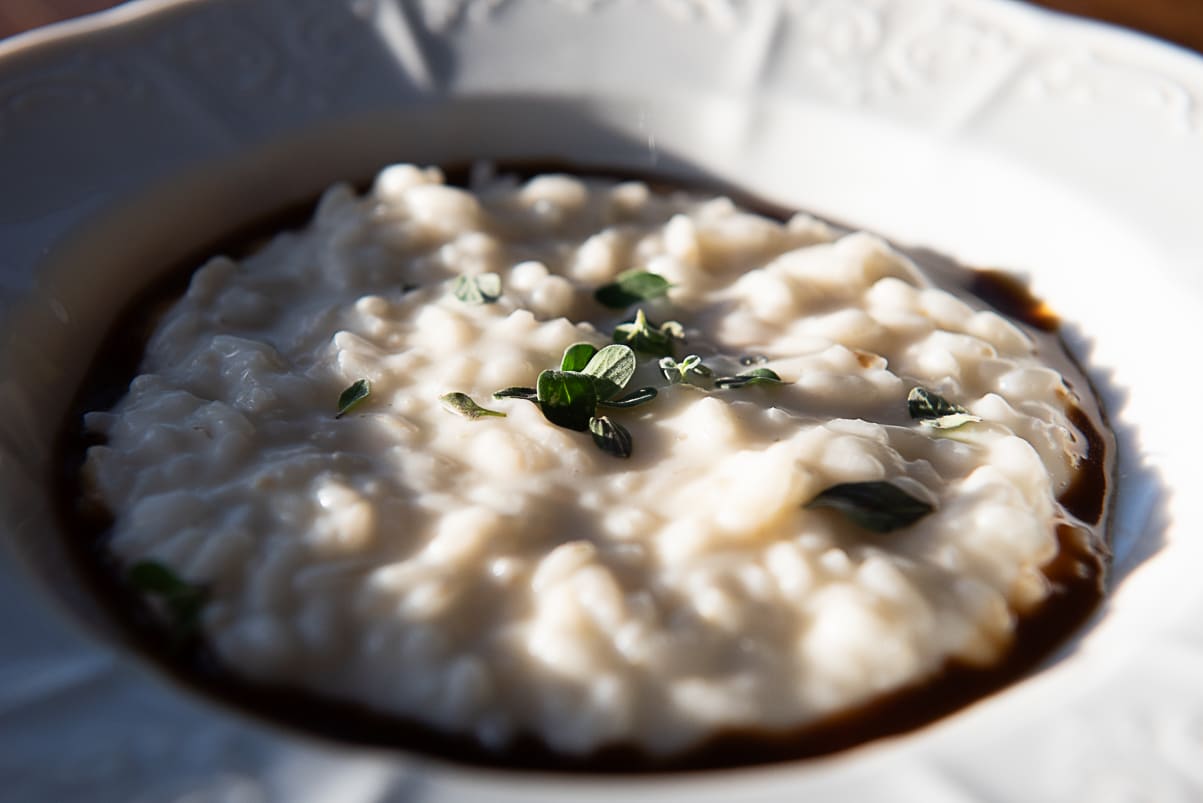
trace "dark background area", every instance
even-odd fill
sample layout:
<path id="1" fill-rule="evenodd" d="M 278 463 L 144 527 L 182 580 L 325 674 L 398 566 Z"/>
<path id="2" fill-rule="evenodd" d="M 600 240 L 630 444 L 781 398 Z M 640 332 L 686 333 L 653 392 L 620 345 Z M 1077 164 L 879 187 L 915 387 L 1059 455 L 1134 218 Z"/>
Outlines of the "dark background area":
<path id="1" fill-rule="evenodd" d="M 1203 53 L 1203 0 L 1039 0 L 1033 4 L 1056 10 L 1113 23 L 1138 30 Z M 118 5 L 114 0 L 4 0 L 0 5 L 0 38 L 71 17 Z"/>

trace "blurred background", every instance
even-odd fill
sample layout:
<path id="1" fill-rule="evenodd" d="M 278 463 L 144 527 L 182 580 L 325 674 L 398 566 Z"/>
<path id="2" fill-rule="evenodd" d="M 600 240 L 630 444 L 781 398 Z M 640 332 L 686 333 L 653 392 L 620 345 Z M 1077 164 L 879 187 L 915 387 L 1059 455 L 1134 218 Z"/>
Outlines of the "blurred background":
<path id="1" fill-rule="evenodd" d="M 1034 5 L 1114 23 L 1141 31 L 1203 53 L 1203 0 L 1038 0 Z M 115 0 L 0 0 L 0 38 L 64 19 L 119 5 Z"/>

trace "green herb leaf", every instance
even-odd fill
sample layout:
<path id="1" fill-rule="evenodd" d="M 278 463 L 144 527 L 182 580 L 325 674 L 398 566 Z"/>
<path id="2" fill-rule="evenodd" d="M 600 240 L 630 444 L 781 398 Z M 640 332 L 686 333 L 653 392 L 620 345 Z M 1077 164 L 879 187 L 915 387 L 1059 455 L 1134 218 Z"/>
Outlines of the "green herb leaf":
<path id="1" fill-rule="evenodd" d="M 561 362 L 560 371 L 583 371 L 598 350 L 593 344 L 582 342 L 571 345 L 565 350 Z"/>
<path id="2" fill-rule="evenodd" d="M 466 394 L 461 392 L 452 392 L 439 397 L 445 409 L 469 419 L 474 420 L 484 417 L 506 417 L 506 413 L 491 410 L 481 407 L 470 397 Z"/>
<path id="3" fill-rule="evenodd" d="M 680 340 L 684 340 L 684 328 L 678 321 L 670 320 L 659 326 L 657 330 L 659 333 L 671 339 Z"/>
<path id="4" fill-rule="evenodd" d="M 964 408 L 949 401 L 945 397 L 921 387 L 913 387 L 907 398 L 909 415 L 913 418 L 923 420 L 940 418 L 949 415 L 969 412 Z"/>
<path id="5" fill-rule="evenodd" d="M 938 394 L 921 387 L 915 387 L 909 392 L 907 400 L 909 416 L 924 424 L 939 429 L 949 429 L 958 427 L 967 423 L 982 421 L 980 417 L 972 414 L 965 408 L 950 401 Z"/>
<path id="6" fill-rule="evenodd" d="M 679 366 L 683 374 L 693 374 L 704 377 L 712 377 L 714 372 L 707 366 L 701 362 L 701 358 L 697 355 L 688 355 Z"/>
<path id="7" fill-rule="evenodd" d="M 368 397 L 371 391 L 370 381 L 361 378 L 345 389 L 339 396 L 336 418 L 340 418 Z"/>
<path id="8" fill-rule="evenodd" d="M 586 431 L 597 407 L 597 394 L 595 378 L 582 373 L 551 370 L 545 370 L 539 376 L 537 382 L 537 398 L 544 415 L 552 424 L 579 431 Z"/>
<path id="9" fill-rule="evenodd" d="M 713 371 L 702 363 L 699 355 L 689 355 L 678 363 L 671 357 L 663 357 L 659 362 L 659 367 L 666 380 L 674 384 L 686 381 L 690 375 L 705 377 L 713 377 Z"/>
<path id="10" fill-rule="evenodd" d="M 607 346 L 594 354 L 581 372 L 595 378 L 598 398 L 602 400 L 610 399 L 622 390 L 634 374 L 637 367 L 637 360 L 633 351 L 629 346 L 615 344 Z"/>
<path id="11" fill-rule="evenodd" d="M 598 447 L 609 454 L 621 458 L 629 458 L 632 450 L 632 439 L 630 433 L 620 424 L 613 421 L 608 416 L 592 417 L 587 424 L 594 442 Z"/>
<path id="12" fill-rule="evenodd" d="M 519 387 L 515 386 L 506 388 L 496 391 L 492 394 L 494 399 L 517 398 L 537 402 L 537 389 L 528 387 Z"/>
<path id="13" fill-rule="evenodd" d="M 171 569 L 158 561 L 142 560 L 132 565 L 126 573 L 127 582 L 135 589 L 159 601 L 167 611 L 175 631 L 176 638 L 185 639 L 190 637 L 199 625 L 199 617 L 208 596 L 205 587 L 184 581 Z"/>
<path id="14" fill-rule="evenodd" d="M 683 339 L 683 327 L 677 321 L 669 321 L 657 327 L 650 323 L 641 307 L 637 311 L 633 321 L 621 324 L 616 327 L 613 338 L 616 343 L 628 345 L 639 351 L 660 357 L 673 356 L 673 340 Z"/>
<path id="15" fill-rule="evenodd" d="M 594 295 L 596 300 L 605 306 L 616 309 L 623 309 L 635 303 L 652 299 L 664 295 L 672 285 L 660 275 L 636 269 L 632 269 L 619 274 L 615 281 L 598 288 Z"/>
<path id="16" fill-rule="evenodd" d="M 837 510 L 862 527 L 877 533 L 886 533 L 909 525 L 933 511 L 932 505 L 912 496 L 894 484 L 887 481 L 869 481 L 837 484 L 825 490 L 804 506 L 808 508 L 831 508 Z"/>
<path id="17" fill-rule="evenodd" d="M 496 302 L 502 294 L 501 277 L 496 273 L 491 272 L 471 276 L 463 275 L 456 278 L 453 287 L 453 293 L 461 301 L 468 304 L 477 305 Z"/>
<path id="18" fill-rule="evenodd" d="M 658 395 L 657 389 L 653 387 L 645 387 L 636 390 L 629 394 L 617 399 L 603 400 L 599 400 L 598 407 L 617 408 L 624 409 L 638 406 L 651 401 Z"/>
<path id="19" fill-rule="evenodd" d="M 136 589 L 148 594 L 164 596 L 190 591 L 195 587 L 183 580 L 171 569 L 160 562 L 148 559 L 137 562 L 130 567 L 127 572 L 127 580 Z"/>
<path id="20" fill-rule="evenodd" d="M 750 371 L 741 373 L 734 376 L 722 377 L 715 379 L 715 386 L 722 389 L 738 389 L 749 385 L 764 384 L 781 384 L 782 380 L 777 373 L 767 368 L 757 368 Z"/>

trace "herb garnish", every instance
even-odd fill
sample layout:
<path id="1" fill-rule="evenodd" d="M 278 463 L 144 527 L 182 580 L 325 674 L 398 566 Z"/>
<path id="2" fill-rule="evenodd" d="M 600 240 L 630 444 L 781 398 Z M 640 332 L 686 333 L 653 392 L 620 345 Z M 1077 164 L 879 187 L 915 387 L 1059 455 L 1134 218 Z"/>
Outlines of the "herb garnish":
<path id="1" fill-rule="evenodd" d="M 582 371 L 598 351 L 597 347 L 590 343 L 582 342 L 571 345 L 567 348 L 562 356 L 560 369 L 564 371 Z"/>
<path id="2" fill-rule="evenodd" d="M 513 386 L 496 391 L 492 394 L 494 399 L 519 398 L 534 402 L 537 402 L 537 392 L 536 388 Z"/>
<path id="3" fill-rule="evenodd" d="M 629 458 L 632 450 L 632 439 L 630 433 L 620 424 L 611 420 L 608 416 L 590 418 L 588 426 L 594 442 L 600 449 L 614 456 L 621 458 Z"/>
<path id="4" fill-rule="evenodd" d="M 502 294 L 501 279 L 498 273 L 490 272 L 472 276 L 462 275 L 455 280 L 453 287 L 453 294 L 461 301 L 468 304 L 476 305 L 492 303 L 498 300 Z"/>
<path id="5" fill-rule="evenodd" d="M 202 586 L 185 581 L 166 565 L 153 560 L 143 560 L 134 564 L 127 570 L 126 579 L 130 586 L 161 603 L 168 615 L 176 638 L 184 641 L 192 636 L 199 625 L 199 616 L 208 596 L 207 590 Z"/>
<path id="6" fill-rule="evenodd" d="M 336 418 L 340 418 L 368 397 L 371 392 L 370 382 L 366 379 L 360 379 L 349 386 L 341 393 L 338 399 L 338 406 Z"/>
<path id="7" fill-rule="evenodd" d="M 542 371 L 537 380 L 537 399 L 544 416 L 553 424 L 578 431 L 586 431 L 597 407 L 597 389 L 593 378 L 580 372 L 552 370 Z"/>
<path id="8" fill-rule="evenodd" d="M 619 396 L 633 377 L 637 367 L 637 360 L 630 346 L 616 344 L 608 345 L 600 349 L 589 343 L 576 343 L 566 349 L 561 359 L 559 369 L 544 370 L 539 374 L 535 388 L 516 386 L 494 391 L 494 399 L 514 398 L 527 400 L 538 404 L 546 419 L 555 425 L 581 432 L 589 431 L 598 447 L 610 454 L 627 458 L 631 451 L 631 435 L 626 429 L 606 416 L 597 416 L 598 407 L 629 408 L 651 401 L 659 394 L 654 387 L 640 388 L 624 396 Z"/>
<path id="9" fill-rule="evenodd" d="M 868 481 L 837 484 L 825 490 L 805 505 L 806 508 L 831 508 L 836 509 L 858 525 L 877 533 L 886 533 L 909 525 L 933 511 L 933 505 L 912 496 L 894 484 L 887 481 Z"/>
<path id="10" fill-rule="evenodd" d="M 460 392 L 451 392 L 440 397 L 443 407 L 449 411 L 460 415 L 471 420 L 475 420 L 484 417 L 506 417 L 506 413 L 492 410 L 481 407 L 467 394 Z"/>
<path id="11" fill-rule="evenodd" d="M 778 374 L 770 369 L 761 367 L 732 376 L 722 377 L 715 379 L 715 387 L 722 389 L 738 389 L 749 385 L 764 384 L 782 384 L 782 380 Z"/>
<path id="12" fill-rule="evenodd" d="M 681 324 L 675 321 L 668 321 L 661 325 L 657 326 L 649 322 L 641 307 L 632 321 L 620 324 L 615 329 L 613 338 L 616 343 L 628 345 L 636 350 L 660 357 L 673 356 L 673 341 L 683 339 L 684 332 Z"/>
<path id="13" fill-rule="evenodd" d="M 604 399 L 599 399 L 599 406 L 608 408 L 623 409 L 639 406 L 652 400 L 657 397 L 658 393 L 657 389 L 653 387 L 647 386 L 638 389 L 620 398 Z"/>
<path id="14" fill-rule="evenodd" d="M 709 377 L 713 376 L 713 371 L 702 363 L 701 358 L 695 354 L 687 355 L 679 364 L 672 356 L 662 357 L 658 364 L 660 369 L 666 380 L 673 384 L 686 382 L 689 376 Z"/>
<path id="15" fill-rule="evenodd" d="M 632 304 L 656 298 L 665 294 L 672 285 L 660 275 L 637 269 L 632 269 L 620 273 L 614 282 L 599 287 L 594 294 L 595 299 L 605 306 L 616 309 L 624 309 Z"/>
<path id="16" fill-rule="evenodd" d="M 635 364 L 629 347 L 614 345 L 599 350 L 591 344 L 579 343 L 569 347 L 563 355 L 560 371 L 551 373 L 571 373 L 584 374 L 592 377 L 596 392 L 598 406 L 613 408 L 631 408 L 650 401 L 659 394 L 655 387 L 642 387 L 622 397 L 616 397 L 634 373 Z M 496 391 L 492 394 L 495 399 L 517 398 L 539 403 L 538 388 L 513 386 Z M 608 351 L 617 348 L 621 351 Z"/>
<path id="17" fill-rule="evenodd" d="M 631 348 L 621 345 L 609 345 L 592 354 L 580 372 L 594 378 L 599 399 L 606 400 L 612 398 L 625 387 L 634 374 L 637 367 L 637 360 Z M 569 348 L 569 352 L 578 347 L 574 346 Z M 566 351 L 565 358 L 569 357 Z"/>
<path id="18" fill-rule="evenodd" d="M 972 414 L 965 408 L 950 401 L 938 394 L 920 387 L 915 387 L 909 392 L 907 400 L 909 416 L 923 424 L 939 429 L 952 429 L 971 422 L 981 422 L 981 417 Z"/>
<path id="19" fill-rule="evenodd" d="M 621 398 L 616 398 L 634 375 L 637 363 L 633 350 L 625 345 L 610 345 L 598 350 L 590 344 L 577 343 L 569 347 L 563 356 L 560 370 L 545 370 L 538 377 L 535 397 L 547 419 L 554 424 L 579 431 L 587 431 L 598 406 L 619 407 L 632 407 L 654 399 L 658 392 L 653 388 L 641 388 Z M 494 394 L 495 397 L 530 398 L 527 388 L 509 388 Z M 564 366 L 581 366 L 578 371 Z"/>

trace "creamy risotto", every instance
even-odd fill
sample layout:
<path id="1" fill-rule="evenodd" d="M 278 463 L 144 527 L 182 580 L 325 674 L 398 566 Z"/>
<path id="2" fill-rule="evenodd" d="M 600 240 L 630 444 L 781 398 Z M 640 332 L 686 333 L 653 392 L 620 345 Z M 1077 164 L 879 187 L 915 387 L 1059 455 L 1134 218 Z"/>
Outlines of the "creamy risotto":
<path id="1" fill-rule="evenodd" d="M 1061 358 L 1019 325 L 932 282 L 904 256 L 871 234 L 840 234 L 805 214 L 780 222 L 740 210 L 729 199 L 652 192 L 646 184 L 543 175 L 527 181 L 478 175 L 471 191 L 446 184 L 437 168 L 388 167 L 364 196 L 343 185 L 328 190 L 308 228 L 280 235 L 243 261 L 217 256 L 196 272 L 185 294 L 160 320 L 127 396 L 111 410 L 87 413 L 85 426 L 103 440 L 85 458 L 86 487 L 114 516 L 107 547 L 166 627 L 196 635 L 237 675 L 362 704 L 499 750 L 529 735 L 570 756 L 621 743 L 655 756 L 686 750 L 724 731 L 794 731 L 939 677 L 949 665 L 992 666 L 1014 649 L 1017 625 L 1058 591 L 1047 568 L 1064 558 L 1065 532 L 1101 552 L 1097 538 L 1060 502 L 1100 444 L 1077 427 L 1089 388 L 1049 366 Z"/>

